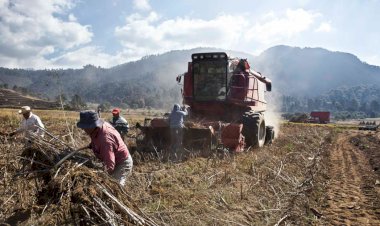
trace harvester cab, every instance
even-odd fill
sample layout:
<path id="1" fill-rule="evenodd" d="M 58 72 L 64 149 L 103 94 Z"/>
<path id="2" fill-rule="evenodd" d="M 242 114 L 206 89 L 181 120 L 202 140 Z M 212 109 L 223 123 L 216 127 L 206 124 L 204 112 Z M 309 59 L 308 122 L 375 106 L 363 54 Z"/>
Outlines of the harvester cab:
<path id="1" fill-rule="evenodd" d="M 252 70 L 246 59 L 230 58 L 223 52 L 214 52 L 210 53 L 196 53 L 191 55 L 191 62 L 188 63 L 188 71 L 176 77 L 176 81 L 182 85 L 183 104 L 189 106 L 190 112 L 190 116 L 185 123 L 186 127 L 183 140 L 184 146 L 190 149 L 197 148 L 204 148 L 205 145 L 211 148 L 222 147 L 237 152 L 242 152 L 247 146 L 260 147 L 267 143 L 271 143 L 274 137 L 274 130 L 272 126 L 267 126 L 265 120 L 264 113 L 266 110 L 265 91 L 271 91 L 271 81 L 260 73 Z M 169 130 L 167 123 L 163 123 L 164 119 L 155 119 L 161 122 L 155 126 L 151 124 L 144 128 L 146 134 L 150 137 L 155 131 L 164 130 Z M 151 139 L 152 145 L 158 145 L 169 139 L 162 136 L 168 132 L 159 131 L 160 136 Z"/>

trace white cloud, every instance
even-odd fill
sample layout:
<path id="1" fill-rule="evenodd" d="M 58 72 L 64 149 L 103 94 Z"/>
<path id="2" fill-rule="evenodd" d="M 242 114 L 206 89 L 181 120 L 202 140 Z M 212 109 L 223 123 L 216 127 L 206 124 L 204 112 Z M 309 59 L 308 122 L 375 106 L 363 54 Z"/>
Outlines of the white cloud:
<path id="1" fill-rule="evenodd" d="M 331 24 L 328 22 L 324 22 L 322 23 L 321 23 L 319 27 L 314 31 L 318 32 L 330 32 L 332 29 Z"/>
<path id="2" fill-rule="evenodd" d="M 133 5 L 135 9 L 143 11 L 147 11 L 151 9 L 151 7 L 149 3 L 149 0 L 133 0 Z"/>
<path id="3" fill-rule="evenodd" d="M 241 28 L 249 25 L 243 17 L 239 16 L 221 15 L 212 20 L 208 20 L 184 18 L 180 18 L 161 21 L 159 16 L 152 11 L 148 16 L 144 17 L 138 14 L 134 14 L 126 18 L 126 24 L 122 27 L 116 27 L 115 34 L 119 39 L 123 46 L 130 50 L 140 57 L 146 54 L 161 52 L 176 49 L 192 48 L 202 46 L 228 48 L 236 44 L 241 35 Z"/>
<path id="4" fill-rule="evenodd" d="M 311 29 L 312 26 L 320 14 L 301 9 L 289 10 L 280 15 L 273 12 L 268 13 L 259 18 L 255 18 L 255 16 L 250 14 L 230 15 L 222 14 L 212 19 L 208 20 L 189 18 L 179 18 L 164 20 L 156 13 L 152 12 L 145 16 L 138 14 L 132 14 L 126 18 L 126 25 L 115 28 L 115 36 L 119 39 L 121 44 L 132 54 L 136 56 L 143 56 L 147 54 L 158 53 L 174 49 L 182 49 L 198 47 L 216 47 L 230 49 L 240 49 L 248 45 L 253 47 L 255 41 L 257 45 L 263 45 L 268 46 L 276 42 L 289 39 L 296 35 Z"/>
<path id="5" fill-rule="evenodd" d="M 127 55 L 122 52 L 116 55 L 112 55 L 104 53 L 104 49 L 100 47 L 96 46 L 87 46 L 77 50 L 68 52 L 58 57 L 51 59 L 51 63 L 56 67 L 61 68 L 65 68 L 69 67 L 74 68 L 80 68 L 85 65 L 90 64 L 97 66 L 110 67 L 118 64 L 125 63 L 125 59 L 129 60 Z"/>
<path id="6" fill-rule="evenodd" d="M 135 60 L 149 54 L 160 53 L 175 49 L 186 49 L 198 47 L 214 47 L 247 51 L 262 50 L 280 42 L 289 40 L 301 33 L 310 30 L 316 31 L 316 27 L 312 28 L 320 14 L 315 12 L 298 9 L 293 10 L 289 9 L 282 12 L 271 12 L 261 15 L 247 13 L 235 15 L 221 14 L 208 20 L 195 18 L 183 17 L 168 19 L 153 11 L 131 14 L 125 18 L 125 24 L 114 29 L 114 35 L 124 48 L 115 54 L 107 54 L 105 47 L 91 46 L 92 36 L 91 27 L 80 24 L 75 16 L 70 10 L 74 5 L 72 0 L 56 0 L 52 1 L 38 0 L 33 1 L 11 0 L 0 0 L 0 66 L 9 67 L 32 67 L 36 68 L 55 67 L 70 67 L 79 68 L 87 64 L 105 67 L 113 66 L 131 60 Z M 149 1 L 133 0 L 134 7 L 139 10 L 150 10 Z"/>
<path id="7" fill-rule="evenodd" d="M 74 6 L 72 0 L 56 0 L 52 1 L 38 0 L 33 1 L 13 0 L 1 0 L 0 5 L 0 66 L 6 66 L 17 65 L 22 66 L 29 62 L 28 67 L 45 67 L 48 62 L 44 57 L 49 54 L 55 53 L 58 50 L 66 50 L 90 42 L 93 34 L 90 31 L 90 27 L 77 23 L 73 15 L 68 16 L 69 20 L 65 21 L 56 15 L 63 15 Z M 16 60 L 19 64 L 15 63 Z M 36 65 L 37 63 L 42 65 Z"/>
<path id="8" fill-rule="evenodd" d="M 76 22 L 77 20 L 77 19 L 73 14 L 69 14 L 68 19 L 68 20 L 72 22 Z"/>
<path id="9" fill-rule="evenodd" d="M 252 28 L 247 31 L 245 38 L 248 40 L 255 40 L 261 43 L 268 44 L 278 42 L 285 39 L 288 39 L 300 33 L 308 30 L 313 24 L 316 18 L 320 16 L 320 14 L 309 11 L 303 9 L 299 9 L 293 10 L 288 9 L 283 16 L 277 16 L 272 12 L 263 16 Z"/>

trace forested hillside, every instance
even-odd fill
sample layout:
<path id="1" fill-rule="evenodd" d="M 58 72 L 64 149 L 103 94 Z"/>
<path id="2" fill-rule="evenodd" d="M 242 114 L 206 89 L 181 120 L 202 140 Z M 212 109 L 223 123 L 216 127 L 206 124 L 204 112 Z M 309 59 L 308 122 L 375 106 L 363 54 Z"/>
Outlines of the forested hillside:
<path id="1" fill-rule="evenodd" d="M 349 53 L 333 52 L 319 48 L 303 48 L 284 46 L 275 46 L 256 56 L 241 52 L 225 51 L 231 56 L 248 58 L 254 70 L 259 71 L 273 81 L 273 92 L 268 94 L 271 101 L 273 96 L 280 97 L 281 103 L 281 110 L 287 112 L 319 110 L 362 112 L 357 114 L 378 115 L 380 110 L 376 108 L 380 100 L 379 94 L 380 74 L 380 68 L 361 61 L 355 56 Z M 225 50 L 205 48 L 171 51 L 164 54 L 147 56 L 135 62 L 130 62 L 110 68 L 103 68 L 87 65 L 81 69 L 37 70 L 16 69 L 0 68 L 0 85 L 51 100 L 57 99 L 58 95 L 63 95 L 65 100 L 69 101 L 74 96 L 80 96 L 84 101 L 98 103 L 107 103 L 118 106 L 135 108 L 140 107 L 169 108 L 174 102 L 180 102 L 180 86 L 176 84 L 175 77 L 187 70 L 187 63 L 190 59 L 192 53 L 198 52 L 221 51 Z"/>

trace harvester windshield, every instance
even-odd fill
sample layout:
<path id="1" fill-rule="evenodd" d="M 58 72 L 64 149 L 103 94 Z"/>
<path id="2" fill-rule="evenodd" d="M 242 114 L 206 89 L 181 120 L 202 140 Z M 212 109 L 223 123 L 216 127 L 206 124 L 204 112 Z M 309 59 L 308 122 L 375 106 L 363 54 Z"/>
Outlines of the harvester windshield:
<path id="1" fill-rule="evenodd" d="M 200 101 L 225 100 L 227 91 L 227 66 L 226 59 L 215 59 L 209 60 L 193 62 L 194 84 L 194 99 Z"/>

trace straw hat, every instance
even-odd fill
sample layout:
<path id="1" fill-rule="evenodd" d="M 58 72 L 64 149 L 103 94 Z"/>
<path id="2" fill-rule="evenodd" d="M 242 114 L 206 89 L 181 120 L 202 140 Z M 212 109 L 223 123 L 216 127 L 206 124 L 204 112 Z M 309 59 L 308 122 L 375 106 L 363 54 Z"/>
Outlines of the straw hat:
<path id="1" fill-rule="evenodd" d="M 31 110 L 30 106 L 22 106 L 20 110 L 17 112 L 20 114 L 25 114 L 31 112 Z"/>

